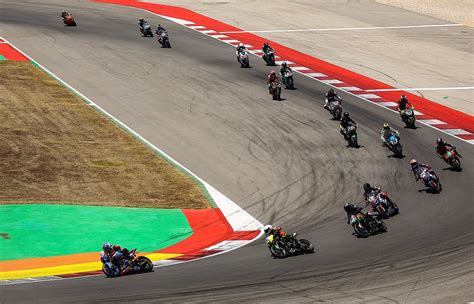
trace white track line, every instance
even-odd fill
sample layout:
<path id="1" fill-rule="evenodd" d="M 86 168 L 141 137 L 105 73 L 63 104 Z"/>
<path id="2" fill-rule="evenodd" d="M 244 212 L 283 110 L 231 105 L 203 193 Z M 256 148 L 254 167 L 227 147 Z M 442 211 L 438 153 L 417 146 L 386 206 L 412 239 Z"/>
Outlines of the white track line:
<path id="1" fill-rule="evenodd" d="M 296 32 L 313 32 L 336 31 L 344 31 L 367 30 L 371 30 L 394 29 L 400 29 L 423 28 L 448 27 L 466 26 L 462 24 L 455 24 L 452 23 L 448 24 L 442 24 L 420 25 L 398 26 L 376 27 L 364 27 L 342 28 L 329 28 L 307 29 L 293 29 L 261 30 L 239 31 L 235 31 L 221 32 L 225 34 L 242 33 L 273 33 Z"/>
<path id="2" fill-rule="evenodd" d="M 371 92 L 381 92 L 400 91 L 429 91 L 448 90 L 474 90 L 474 86 L 470 86 L 472 87 L 451 87 L 431 88 L 408 88 L 380 89 L 374 89 L 366 90 L 364 91 Z"/>

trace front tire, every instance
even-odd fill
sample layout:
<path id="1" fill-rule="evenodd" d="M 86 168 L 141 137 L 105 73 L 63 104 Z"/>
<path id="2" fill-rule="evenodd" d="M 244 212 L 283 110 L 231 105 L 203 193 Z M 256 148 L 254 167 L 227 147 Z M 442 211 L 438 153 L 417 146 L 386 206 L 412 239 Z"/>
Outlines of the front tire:
<path id="1" fill-rule="evenodd" d="M 148 258 L 143 256 L 139 256 L 136 261 L 137 264 L 139 265 L 142 272 L 151 272 L 153 269 L 153 265 L 152 261 Z"/>
<path id="2" fill-rule="evenodd" d="M 271 254 L 277 258 L 281 259 L 282 258 L 286 258 L 288 255 L 288 251 L 287 253 L 286 249 L 276 246 L 275 247 L 274 245 L 270 247 L 270 250 Z"/>
<path id="3" fill-rule="evenodd" d="M 366 238 L 370 236 L 370 234 L 368 230 L 364 227 L 363 228 L 360 224 L 356 224 L 353 226 L 354 228 L 355 233 L 361 237 Z"/>
<path id="4" fill-rule="evenodd" d="M 309 241 L 305 239 L 300 239 L 299 242 L 302 248 L 304 253 L 308 254 L 309 253 L 313 253 L 314 251 L 314 245 Z"/>

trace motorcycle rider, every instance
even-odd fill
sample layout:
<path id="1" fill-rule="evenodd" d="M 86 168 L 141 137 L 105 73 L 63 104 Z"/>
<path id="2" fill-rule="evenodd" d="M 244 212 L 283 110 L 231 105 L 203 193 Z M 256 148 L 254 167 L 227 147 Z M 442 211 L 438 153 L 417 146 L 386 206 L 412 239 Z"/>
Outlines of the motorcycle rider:
<path id="1" fill-rule="evenodd" d="M 122 248 L 118 245 L 113 245 L 110 243 L 104 243 L 102 246 L 101 259 L 102 261 L 104 256 L 108 256 L 114 265 L 116 265 L 119 269 L 123 268 L 122 273 L 125 273 L 131 270 L 131 266 L 129 262 L 129 250 L 125 248 Z"/>
<path id="2" fill-rule="evenodd" d="M 67 17 L 71 16 L 71 13 L 64 11 L 62 11 L 61 16 L 61 17 L 64 21 Z"/>
<path id="3" fill-rule="evenodd" d="M 344 137 L 347 141 L 347 134 L 346 129 L 351 125 L 357 125 L 355 121 L 351 119 L 348 112 L 344 112 L 342 117 L 340 121 L 340 132 Z"/>
<path id="4" fill-rule="evenodd" d="M 337 95 L 337 93 L 335 93 L 334 89 L 330 89 L 326 94 L 325 104 L 324 105 L 324 109 L 330 111 L 330 107 L 329 107 L 332 102 L 337 100 L 340 102 L 342 102 L 342 98 Z"/>
<path id="5" fill-rule="evenodd" d="M 456 147 L 442 140 L 444 139 L 440 138 L 437 138 L 437 145 L 435 146 L 436 152 L 440 158 L 444 159 L 445 156 L 447 151 L 452 150 L 456 150 Z M 461 157 L 461 155 L 456 151 L 458 156 Z"/>
<path id="6" fill-rule="evenodd" d="M 387 141 L 388 139 L 392 134 L 398 137 L 399 137 L 399 132 L 396 130 L 390 127 L 388 123 L 385 122 L 383 125 L 383 129 L 381 131 L 381 138 L 384 146 L 387 145 Z"/>
<path id="7" fill-rule="evenodd" d="M 143 30 L 144 25 L 147 23 L 142 16 L 140 19 L 139 17 L 138 25 L 141 31 L 142 30 Z"/>
<path id="8" fill-rule="evenodd" d="M 166 29 L 159 24 L 158 24 L 156 28 L 155 33 L 156 35 L 161 36 L 161 33 L 166 32 Z"/>
<path id="9" fill-rule="evenodd" d="M 376 195 L 381 192 L 381 188 L 376 186 L 372 186 L 368 183 L 365 183 L 363 186 L 364 191 L 363 196 L 366 203 L 367 204 L 368 204 L 368 200 L 372 195 Z"/>
<path id="10" fill-rule="evenodd" d="M 368 213 L 370 212 L 364 213 L 362 212 L 363 208 L 362 207 L 358 207 L 355 205 L 351 203 L 346 203 L 344 206 L 344 210 L 345 210 L 347 217 L 347 224 L 350 224 L 350 220 L 352 215 L 355 215 L 359 213 L 365 214 L 364 215 L 367 219 L 372 220 L 374 219 L 372 214 Z"/>
<path id="11" fill-rule="evenodd" d="M 270 95 L 271 94 L 271 90 L 272 84 L 276 82 L 277 84 L 280 81 L 274 70 L 273 69 L 267 77 L 267 83 L 269 91 Z"/>
<path id="12" fill-rule="evenodd" d="M 271 235 L 272 235 L 276 238 L 278 238 L 287 236 L 287 233 L 283 231 L 281 227 L 274 227 L 271 225 L 265 225 L 264 228 L 264 232 L 267 238 L 268 237 Z"/>
<path id="13" fill-rule="evenodd" d="M 263 45 L 262 50 L 264 54 L 263 55 L 265 61 L 267 62 L 267 55 L 269 52 L 273 52 L 273 53 L 275 52 L 273 48 L 266 42 Z"/>
<path id="14" fill-rule="evenodd" d="M 243 43 L 239 43 L 237 47 L 236 48 L 236 53 L 237 61 L 240 62 L 239 59 L 239 54 L 244 50 L 246 50 L 246 48 L 244 44 Z"/>
<path id="15" fill-rule="evenodd" d="M 282 62 L 281 65 L 280 71 L 279 72 L 282 77 L 284 77 L 286 72 L 287 73 L 292 72 L 292 69 L 289 67 L 288 66 L 286 62 Z"/>
<path id="16" fill-rule="evenodd" d="M 401 95 L 400 99 L 398 102 L 398 110 L 402 118 L 404 116 L 406 109 L 411 108 L 413 107 L 411 103 L 410 103 L 405 95 Z"/>
<path id="17" fill-rule="evenodd" d="M 421 177 L 421 173 L 425 171 L 427 171 L 431 174 L 434 174 L 434 172 L 431 168 L 431 167 L 425 164 L 421 163 L 420 163 L 415 159 L 413 159 L 410 161 L 411 169 L 415 177 L 415 180 L 418 181 Z"/>

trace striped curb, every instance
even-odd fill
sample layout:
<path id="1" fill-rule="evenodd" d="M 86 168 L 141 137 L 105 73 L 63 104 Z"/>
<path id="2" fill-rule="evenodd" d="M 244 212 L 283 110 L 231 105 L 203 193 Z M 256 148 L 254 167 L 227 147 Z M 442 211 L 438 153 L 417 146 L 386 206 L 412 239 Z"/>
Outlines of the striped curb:
<path id="1" fill-rule="evenodd" d="M 208 198 L 218 206 L 211 210 L 218 210 L 221 215 L 220 220 L 216 220 L 212 224 L 218 226 L 223 226 L 228 227 L 225 236 L 221 241 L 203 248 L 195 248 L 176 257 L 165 260 L 153 261 L 156 267 L 162 267 L 209 257 L 228 252 L 239 248 L 246 245 L 259 238 L 263 233 L 262 228 L 262 224 L 239 206 L 206 182 L 200 178 L 170 156 L 106 111 L 98 105 L 68 84 L 2 37 L 0 37 L 0 46 L 7 45 L 9 52 L 8 60 L 29 61 L 33 64 L 41 69 L 61 84 L 102 115 L 147 146 L 159 156 L 188 175 L 202 187 L 204 191 L 208 194 Z M 92 271 L 62 275 L 48 276 L 29 278 L 10 280 L 0 280 L 0 285 L 20 284 L 86 277 L 98 275 L 103 275 L 101 271 Z M 160 252 L 166 251 L 166 248 L 159 251 Z"/>

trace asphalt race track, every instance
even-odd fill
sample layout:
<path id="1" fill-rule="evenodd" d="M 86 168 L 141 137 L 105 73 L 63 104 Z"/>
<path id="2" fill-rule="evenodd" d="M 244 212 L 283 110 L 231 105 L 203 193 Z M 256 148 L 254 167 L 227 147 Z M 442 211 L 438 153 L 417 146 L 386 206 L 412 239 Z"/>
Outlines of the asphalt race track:
<path id="1" fill-rule="evenodd" d="M 36 60 L 236 202 L 263 223 L 276 224 L 316 243 L 316 254 L 273 260 L 262 240 L 235 251 L 212 258 L 158 269 L 153 273 L 110 279 L 103 276 L 0 287 L 1 302 L 107 302 L 124 301 L 149 302 L 273 301 L 282 303 L 328 301 L 365 302 L 466 302 L 474 299 L 474 213 L 472 194 L 474 160 L 472 146 L 425 126 L 412 130 L 404 129 L 398 115 L 342 92 L 343 106 L 359 124 L 360 149 L 347 148 L 337 124 L 322 107 L 327 86 L 300 75 L 295 76 L 296 90 L 282 92 L 283 101 L 272 101 L 266 89 L 265 78 L 270 69 L 257 56 L 250 57 L 252 69 L 241 69 L 236 61 L 233 47 L 145 12 L 133 9 L 83 1 L 28 1 L 0 0 L 0 34 Z M 399 205 L 401 214 L 386 221 L 389 232 L 365 239 L 356 239 L 346 221 L 342 205 L 348 201 L 360 203 L 362 199 L 362 184 L 367 181 L 383 187 Z M 443 189 L 441 195 L 418 192 L 423 186 L 415 181 L 409 170 L 409 160 L 414 157 L 432 166 L 441 178 Z M 462 156 L 463 172 L 453 172 L 435 155 L 433 145 L 439 135 L 456 145 Z M 172 49 L 161 49 L 155 39 L 141 37 L 136 24 L 140 15 L 154 24 L 160 23 L 169 30 Z M 380 143 L 380 128 L 385 121 L 400 131 L 406 159 L 395 159 Z M 73 12 L 78 23 L 78 28 L 64 28 L 59 16 L 64 7 Z"/>

